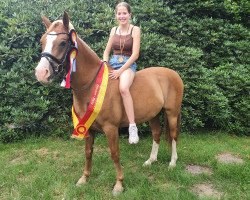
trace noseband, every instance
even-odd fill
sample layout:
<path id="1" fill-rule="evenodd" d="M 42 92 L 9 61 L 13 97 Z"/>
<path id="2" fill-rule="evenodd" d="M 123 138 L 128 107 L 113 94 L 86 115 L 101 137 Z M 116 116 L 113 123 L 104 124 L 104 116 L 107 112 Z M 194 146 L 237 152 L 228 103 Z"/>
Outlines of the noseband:
<path id="1" fill-rule="evenodd" d="M 51 54 L 47 52 L 42 52 L 41 54 L 41 58 L 43 57 L 47 59 L 50 64 L 51 68 L 52 68 L 53 72 L 49 78 L 52 78 L 52 76 L 56 75 L 63 71 L 63 67 L 67 59 L 69 53 L 72 48 L 76 46 L 74 44 L 70 39 L 70 34 L 72 33 L 61 32 L 59 33 L 50 33 L 47 35 L 62 35 L 60 34 L 68 35 L 69 39 L 68 40 L 67 48 L 62 58 L 61 59 L 57 59 L 56 57 Z"/>

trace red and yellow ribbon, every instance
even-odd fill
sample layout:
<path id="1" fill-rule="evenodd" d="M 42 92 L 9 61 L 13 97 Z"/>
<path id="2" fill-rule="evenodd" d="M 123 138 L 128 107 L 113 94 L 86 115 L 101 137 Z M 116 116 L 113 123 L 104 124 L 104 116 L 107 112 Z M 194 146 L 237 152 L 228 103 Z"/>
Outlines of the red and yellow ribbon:
<path id="1" fill-rule="evenodd" d="M 69 66 L 69 70 L 66 76 L 65 80 L 66 84 L 65 82 L 65 88 L 69 89 L 70 87 L 71 77 L 71 73 L 74 72 L 75 72 L 76 66 L 76 59 L 78 52 L 77 48 L 73 47 L 72 48 L 69 54 L 69 59 L 70 61 Z"/>
<path id="2" fill-rule="evenodd" d="M 103 63 L 101 68 L 97 76 L 89 104 L 87 110 L 82 119 L 79 119 L 77 115 L 73 106 L 72 107 L 72 117 L 74 126 L 74 130 L 72 134 L 72 138 L 82 139 L 87 137 L 88 135 L 88 130 L 94 121 L 97 117 L 101 109 L 104 99 L 107 87 L 108 81 L 108 68 L 106 64 L 107 63 Z"/>

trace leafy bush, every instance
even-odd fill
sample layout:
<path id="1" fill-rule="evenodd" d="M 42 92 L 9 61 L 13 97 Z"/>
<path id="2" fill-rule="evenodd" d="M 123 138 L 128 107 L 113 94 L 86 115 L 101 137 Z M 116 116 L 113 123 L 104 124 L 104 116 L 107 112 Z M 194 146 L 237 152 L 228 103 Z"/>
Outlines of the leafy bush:
<path id="1" fill-rule="evenodd" d="M 214 70 L 213 74 L 218 85 L 221 89 L 221 91 L 226 98 L 228 99 L 230 108 L 230 117 L 227 125 L 230 132 L 237 134 L 250 134 L 250 127 L 249 123 L 250 115 L 250 81 L 249 76 L 250 72 L 250 68 L 242 65 L 226 64 L 221 66 L 220 66 Z"/>
<path id="2" fill-rule="evenodd" d="M 247 17 L 249 13 L 249 1 L 242 0 L 238 2 L 229 0 L 225 1 L 185 1 L 181 0 L 175 1 L 154 1 L 150 0 L 140 1 L 130 0 L 133 11 L 132 19 L 134 24 L 141 26 L 142 32 L 141 54 L 138 63 L 139 69 L 151 66 L 166 66 L 179 72 L 185 84 L 182 118 L 182 129 L 187 130 L 193 130 L 203 127 L 221 128 L 237 134 L 249 134 L 249 92 L 249 55 L 250 35 Z M 115 1 L 107 0 L 103 1 L 95 0 L 90 2 L 82 0 L 75 2 L 63 0 L 58 2 L 54 0 L 40 1 L 32 1 L 31 5 L 29 0 L 5 0 L 0 6 L 0 60 L 1 66 L 0 71 L 1 77 L 0 81 L 1 93 L 0 110 L 1 114 L 0 123 L 0 140 L 6 142 L 15 141 L 33 135 L 46 135 L 50 134 L 67 137 L 72 129 L 70 113 L 71 103 L 71 92 L 60 88 L 57 82 L 46 88 L 36 81 L 34 75 L 34 69 L 39 59 L 40 51 L 39 40 L 45 30 L 40 17 L 44 14 L 52 20 L 59 19 L 64 10 L 68 10 L 72 22 L 79 36 L 87 42 L 97 53 L 101 57 L 106 44 L 110 29 L 115 25 L 114 14 Z M 146 125 L 142 125 L 143 130 L 147 129 Z"/>

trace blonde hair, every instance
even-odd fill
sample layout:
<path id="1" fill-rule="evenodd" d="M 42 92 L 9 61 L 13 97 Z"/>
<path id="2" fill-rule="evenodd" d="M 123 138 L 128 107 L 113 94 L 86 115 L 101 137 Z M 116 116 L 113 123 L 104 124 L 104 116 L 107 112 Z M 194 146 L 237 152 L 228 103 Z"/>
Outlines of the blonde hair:
<path id="1" fill-rule="evenodd" d="M 115 13 L 117 13 L 117 11 L 118 7 L 123 6 L 127 8 L 129 14 L 131 14 L 131 9 L 130 5 L 126 2 L 121 2 L 117 4 L 115 8 Z"/>

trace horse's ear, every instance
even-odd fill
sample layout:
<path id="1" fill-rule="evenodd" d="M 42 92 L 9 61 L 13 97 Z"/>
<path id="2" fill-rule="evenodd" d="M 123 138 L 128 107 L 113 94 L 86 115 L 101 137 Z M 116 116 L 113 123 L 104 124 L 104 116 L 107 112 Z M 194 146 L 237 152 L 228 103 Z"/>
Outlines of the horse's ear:
<path id="1" fill-rule="evenodd" d="M 51 23 L 49 19 L 47 17 L 43 16 L 42 15 L 42 20 L 44 24 L 47 29 L 50 27 Z"/>
<path id="2" fill-rule="evenodd" d="M 63 19 L 63 23 L 66 28 L 68 29 L 69 27 L 69 17 L 67 12 L 65 10 L 64 12 Z"/>

